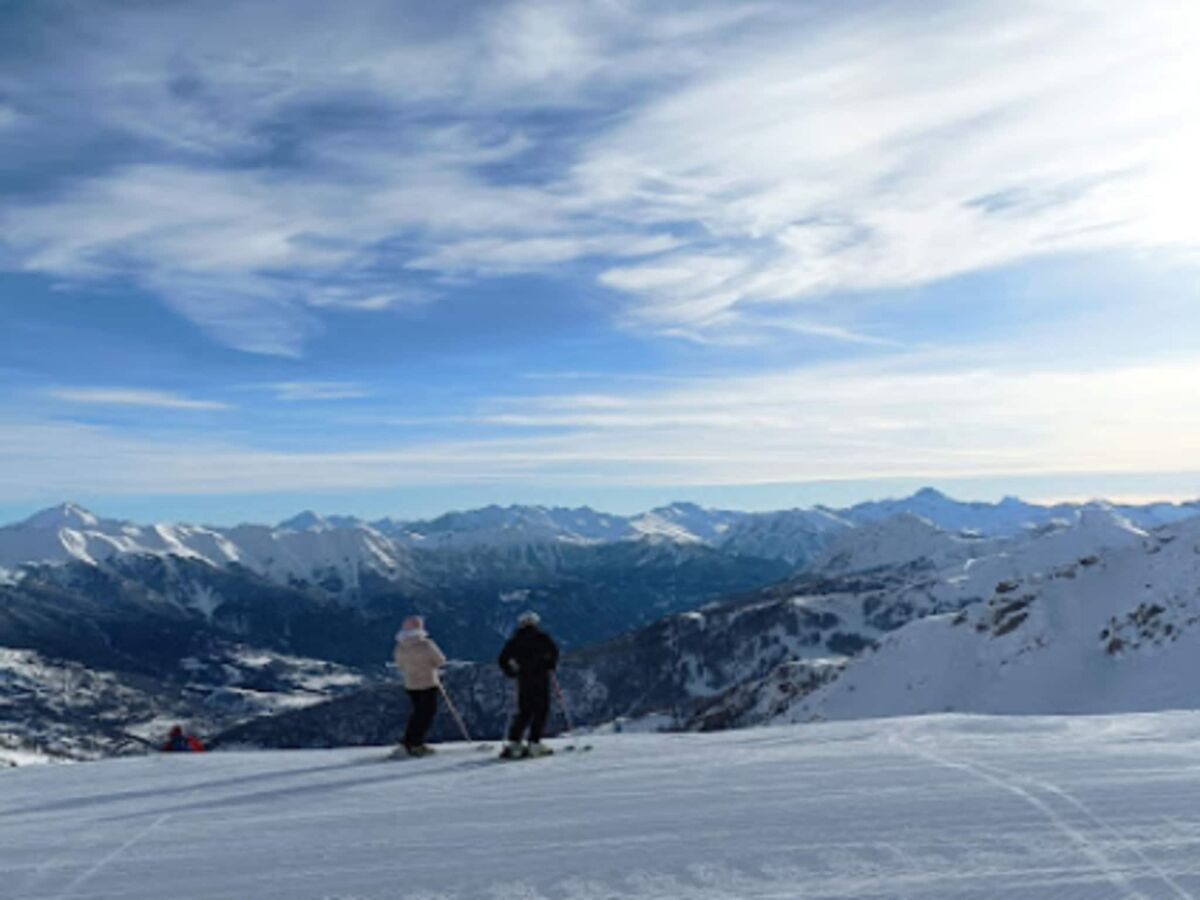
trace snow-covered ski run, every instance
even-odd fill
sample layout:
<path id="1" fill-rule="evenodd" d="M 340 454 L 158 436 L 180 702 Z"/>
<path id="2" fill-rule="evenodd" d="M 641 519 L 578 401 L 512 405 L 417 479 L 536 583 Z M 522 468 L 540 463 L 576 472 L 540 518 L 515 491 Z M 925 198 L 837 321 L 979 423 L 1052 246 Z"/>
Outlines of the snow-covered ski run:
<path id="1" fill-rule="evenodd" d="M 0 775 L 0 896 L 29 900 L 160 899 L 163 895 L 231 900 L 458 900 L 462 898 L 545 900 L 772 898 L 978 898 L 1160 900 L 1200 896 L 1200 712 L 1097 717 L 935 717 L 789 726 L 713 734 L 613 735 L 593 737 L 594 753 L 550 756 L 531 766 L 489 765 L 468 745 L 443 745 L 436 755 L 393 766 L 365 766 L 382 748 L 164 756 L 14 770 Z"/>

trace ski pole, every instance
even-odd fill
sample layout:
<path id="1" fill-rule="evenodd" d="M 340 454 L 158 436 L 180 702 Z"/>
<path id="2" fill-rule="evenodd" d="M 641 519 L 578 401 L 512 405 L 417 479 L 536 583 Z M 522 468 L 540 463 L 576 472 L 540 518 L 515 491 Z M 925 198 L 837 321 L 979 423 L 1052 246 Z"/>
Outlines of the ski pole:
<path id="1" fill-rule="evenodd" d="M 563 716 L 566 723 L 568 732 L 573 732 L 573 726 L 562 689 L 556 673 L 552 669 L 551 677 Z"/>
<path id="2" fill-rule="evenodd" d="M 438 685 L 442 696 L 446 704 L 457 724 L 466 742 L 471 744 L 472 740 L 461 716 L 452 701 L 448 693 L 444 684 L 439 681 Z"/>

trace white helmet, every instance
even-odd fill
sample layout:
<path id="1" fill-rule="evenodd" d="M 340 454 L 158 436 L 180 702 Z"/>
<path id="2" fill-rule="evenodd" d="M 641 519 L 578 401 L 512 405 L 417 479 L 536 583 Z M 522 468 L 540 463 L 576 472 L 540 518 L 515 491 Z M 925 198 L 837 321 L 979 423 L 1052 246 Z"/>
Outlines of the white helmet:
<path id="1" fill-rule="evenodd" d="M 540 622 L 540 617 L 537 612 L 530 610 L 521 614 L 518 619 L 518 624 L 521 626 L 537 626 Z"/>

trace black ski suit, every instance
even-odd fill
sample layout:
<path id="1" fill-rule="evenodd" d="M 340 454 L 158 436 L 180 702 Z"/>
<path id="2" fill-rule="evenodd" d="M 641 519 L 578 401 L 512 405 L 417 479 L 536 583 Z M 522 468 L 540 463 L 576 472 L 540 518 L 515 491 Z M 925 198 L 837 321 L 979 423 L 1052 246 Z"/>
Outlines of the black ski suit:
<path id="1" fill-rule="evenodd" d="M 550 707 L 551 674 L 557 666 L 559 651 L 554 641 L 536 625 L 525 625 L 518 628 L 502 649 L 498 659 L 499 666 L 507 677 L 518 679 L 518 711 L 511 724 L 508 735 L 510 743 L 522 740 L 527 727 L 530 742 L 538 742 L 542 738 Z"/>

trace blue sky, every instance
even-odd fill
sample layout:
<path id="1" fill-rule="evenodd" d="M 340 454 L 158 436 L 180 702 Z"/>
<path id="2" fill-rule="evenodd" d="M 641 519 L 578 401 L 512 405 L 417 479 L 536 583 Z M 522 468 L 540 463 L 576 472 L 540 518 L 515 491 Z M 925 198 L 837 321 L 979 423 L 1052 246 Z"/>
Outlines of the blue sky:
<path id="1" fill-rule="evenodd" d="M 49 1 L 0 6 L 0 488 L 0 517 L 72 497 L 109 514 L 222 521 L 277 517 L 301 507 L 369 515 L 418 515 L 489 502 L 587 503 L 621 512 L 676 498 L 752 508 L 862 499 L 930 483 L 968 497 L 1200 496 L 1200 304 L 1199 153 L 1200 13 L 1192 2 L 771 3 L 399 3 L 392 0 L 83 4 Z"/>

